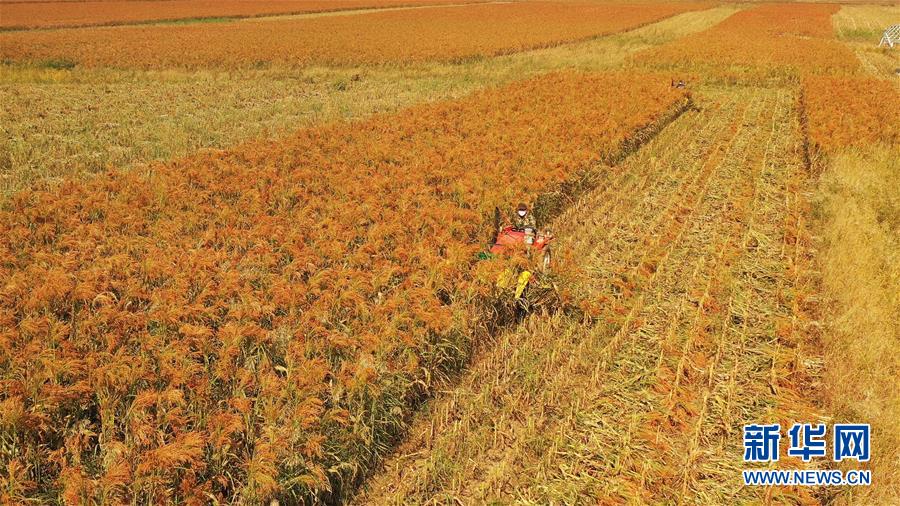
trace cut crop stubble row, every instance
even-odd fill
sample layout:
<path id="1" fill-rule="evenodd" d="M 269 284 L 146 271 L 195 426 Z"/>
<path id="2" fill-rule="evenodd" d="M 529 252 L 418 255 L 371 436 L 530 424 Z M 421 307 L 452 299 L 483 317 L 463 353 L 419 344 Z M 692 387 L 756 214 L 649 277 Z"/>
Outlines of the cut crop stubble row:
<path id="1" fill-rule="evenodd" d="M 590 164 L 616 154 L 638 130 L 657 121 L 686 97 L 658 75 L 564 73 L 540 77 L 452 102 L 417 107 L 399 114 L 305 130 L 279 143 L 257 143 L 152 167 L 145 173 L 113 171 L 100 177 L 19 193 L 0 208 L 0 344 L 3 424 L 17 449 L 7 467 L 30 493 L 59 493 L 70 499 L 88 496 L 151 502 L 238 497 L 249 502 L 324 492 L 341 477 L 351 479 L 384 449 L 401 424 L 413 398 L 428 389 L 434 378 L 464 361 L 477 320 L 471 303 L 487 290 L 472 268 L 487 211 L 550 189 Z"/>
<path id="2" fill-rule="evenodd" d="M 664 180 L 673 181 L 639 193 L 644 205 L 626 208 L 629 215 L 596 215 L 609 222 L 609 233 L 595 239 L 595 253 L 583 255 L 593 266 L 589 279 L 602 303 L 600 316 L 609 324 L 608 337 L 590 383 L 603 386 L 611 400 L 601 403 L 604 418 L 582 428 L 584 434 L 600 440 L 600 448 L 615 448 L 615 440 L 630 441 L 629 449 L 615 450 L 591 476 L 613 493 L 623 493 L 623 501 L 635 499 L 628 493 L 645 493 L 645 498 L 705 497 L 716 504 L 737 495 L 739 488 L 729 474 L 741 452 L 733 435 L 745 421 L 746 405 L 772 402 L 778 388 L 777 416 L 809 415 L 810 404 L 800 401 L 807 385 L 800 384 L 808 375 L 797 358 L 806 342 L 802 323 L 773 350 L 769 329 L 789 325 L 796 307 L 793 298 L 805 294 L 785 271 L 799 253 L 781 244 L 782 236 L 791 237 L 795 215 L 789 214 L 786 182 L 805 170 L 799 155 L 800 138 L 792 94 L 752 88 L 733 92 L 722 112 L 703 112 L 718 120 L 729 118 L 731 124 L 712 124 L 718 137 L 713 144 L 703 138 L 714 136 L 700 128 L 679 158 L 664 154 L 676 144 L 661 143 L 663 134 L 630 162 Z M 628 424 L 609 423 L 605 420 L 629 420 Z M 571 441 L 587 441 L 579 435 L 570 436 Z M 606 485 L 610 475 L 616 476 L 614 484 Z M 742 102 L 742 112 L 732 102 Z"/>
<path id="3" fill-rule="evenodd" d="M 242 21 L 229 23 L 88 28 L 73 30 L 17 32 L 0 34 L 0 57 L 9 61 L 38 63 L 52 61 L 64 61 L 92 67 L 102 66 L 136 68 L 253 67 L 266 64 L 298 66 L 321 65 L 371 64 L 433 60 L 452 61 L 479 56 L 487 56 L 558 44 L 621 31 L 710 5 L 701 2 L 670 4 L 624 4 L 529 2 L 390 11 L 355 15 L 282 20 Z"/>

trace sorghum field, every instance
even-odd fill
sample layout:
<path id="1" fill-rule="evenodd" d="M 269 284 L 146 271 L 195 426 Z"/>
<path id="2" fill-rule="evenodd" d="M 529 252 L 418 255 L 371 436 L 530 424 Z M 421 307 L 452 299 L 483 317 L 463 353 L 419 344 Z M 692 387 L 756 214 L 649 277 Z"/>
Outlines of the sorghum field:
<path id="1" fill-rule="evenodd" d="M 702 72 L 705 77 L 721 76 L 734 79 L 738 76 L 745 79 L 749 76 L 764 78 L 795 76 L 799 73 L 824 74 L 846 74 L 855 72 L 860 67 L 849 48 L 835 41 L 830 18 L 841 7 L 831 4 L 796 3 L 792 4 L 764 4 L 741 12 L 705 31 L 686 37 L 639 55 L 638 60 L 655 66 L 686 71 Z"/>
<path id="2" fill-rule="evenodd" d="M 365 64 L 437 60 L 443 61 L 495 55 L 593 37 L 635 27 L 709 4 L 697 3 L 658 4 L 654 3 L 625 4 L 536 2 L 502 3 L 375 12 L 356 16 L 337 16 L 294 19 L 272 19 L 262 23 L 252 20 L 218 23 L 91 28 L 78 30 L 0 32 L 0 57 L 16 62 L 67 62 L 81 65 L 155 69 L 179 67 L 207 68 L 260 66 L 274 63 L 291 66 Z M 185 53 L 184 47 L 194 48 Z"/>
<path id="3" fill-rule="evenodd" d="M 0 0 L 0 308 L 0 497 L 4 504 L 887 504 L 900 502 L 900 341 L 900 69 L 899 49 L 878 48 L 882 30 L 900 19 L 894 6 L 593 0 L 492 2 L 319 0 L 207 2 L 180 0 L 14 2 Z M 871 459 L 842 459 L 815 457 L 793 455 L 792 424 L 869 424 Z M 551 268 L 542 271 L 525 245 L 508 255 L 485 255 L 495 233 L 494 213 L 508 214 L 519 202 L 529 203 L 540 231 L 553 233 Z M 871 474 L 871 485 L 745 484 L 746 469 Z M 745 425 L 778 423 L 781 429 L 780 460 L 748 463 Z"/>
<path id="4" fill-rule="evenodd" d="M 470 0 L 258 0 L 105 0 L 95 1 L 73 0 L 51 1 L 42 0 L 38 1 L 0 1 L 0 27 L 9 29 L 130 24 L 184 20 L 219 20 L 223 18 L 257 17 L 264 16 L 382 8 L 474 3 Z"/>

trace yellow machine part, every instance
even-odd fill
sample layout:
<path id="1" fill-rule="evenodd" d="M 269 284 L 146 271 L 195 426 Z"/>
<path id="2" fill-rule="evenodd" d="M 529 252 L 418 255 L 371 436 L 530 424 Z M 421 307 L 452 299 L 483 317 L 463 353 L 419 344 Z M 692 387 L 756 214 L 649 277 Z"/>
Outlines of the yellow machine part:
<path id="1" fill-rule="evenodd" d="M 532 276 L 532 273 L 529 271 L 523 271 L 519 276 L 517 282 L 515 293 L 515 299 L 519 299 L 524 291 L 526 287 Z"/>
<path id="2" fill-rule="evenodd" d="M 516 280 L 514 295 L 515 299 L 519 299 L 533 276 L 532 272 L 526 270 L 526 271 L 521 272 Z M 510 286 L 515 275 L 511 269 L 507 269 L 498 276 L 496 286 L 499 288 L 504 289 Z"/>

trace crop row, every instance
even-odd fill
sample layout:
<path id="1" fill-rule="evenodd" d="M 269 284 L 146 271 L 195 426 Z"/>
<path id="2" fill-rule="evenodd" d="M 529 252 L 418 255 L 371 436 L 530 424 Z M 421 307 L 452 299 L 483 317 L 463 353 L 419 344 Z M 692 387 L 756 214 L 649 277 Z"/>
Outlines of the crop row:
<path id="1" fill-rule="evenodd" d="M 792 97 L 747 87 L 728 96 L 744 108 L 727 113 L 731 122 L 712 130 L 721 138 L 713 145 L 711 134 L 698 131 L 694 142 L 709 145 L 706 155 L 698 157 L 708 175 L 707 190 L 677 189 L 698 200 L 679 206 L 688 211 L 672 224 L 679 227 L 654 273 L 654 287 L 636 280 L 637 302 L 633 328 L 613 338 L 626 342 L 593 379 L 596 384 L 609 385 L 611 409 L 604 407 L 604 418 L 584 431 L 593 437 L 598 427 L 611 427 L 596 448 L 616 448 L 615 441 L 629 441 L 628 450 L 614 450 L 592 474 L 605 481 L 612 475 L 623 501 L 636 497 L 672 500 L 702 496 L 707 503 L 720 503 L 738 497 L 751 502 L 758 492 L 739 487 L 728 473 L 741 460 L 734 433 L 746 421 L 747 406 L 774 401 L 767 380 L 773 358 L 770 329 L 790 310 L 768 296 L 785 265 L 780 240 L 784 216 L 778 205 L 785 200 L 781 186 L 786 177 L 781 152 L 794 168 L 798 166 L 796 124 L 790 120 Z M 802 389 L 779 383 L 781 397 L 797 399 Z M 662 162 L 669 171 L 684 170 L 674 156 Z M 606 420 L 625 420 L 629 423 L 610 423 Z M 628 242 L 646 244 L 654 239 Z"/>
<path id="2" fill-rule="evenodd" d="M 592 471 L 599 481 L 615 480 L 609 491 L 617 501 L 686 497 L 679 475 L 691 466 L 665 460 L 673 446 L 688 447 L 691 443 L 690 422 L 703 419 L 701 399 L 694 389 L 698 375 L 694 362 L 706 348 L 706 316 L 714 311 L 723 285 L 722 270 L 726 268 L 730 242 L 728 216 L 733 194 L 743 188 L 733 176 L 722 173 L 743 162 L 744 147 L 752 140 L 745 132 L 764 108 L 745 94 L 722 103 L 716 100 L 702 109 L 703 128 L 680 126 L 682 137 L 671 136 L 631 162 L 659 179 L 646 190 L 635 188 L 640 205 L 622 208 L 612 219 L 611 229 L 620 231 L 603 237 L 596 249 L 609 252 L 590 261 L 600 271 L 608 271 L 595 286 L 597 295 L 607 300 L 601 314 L 615 312 L 626 314 L 623 320 L 610 313 L 604 320 L 614 322 L 590 383 L 603 386 L 609 400 L 600 410 L 603 418 L 584 432 L 596 438 L 596 427 L 606 427 L 597 448 L 616 448 L 615 441 L 630 441 Z M 693 454 L 687 448 L 678 454 L 683 457 Z M 679 437 L 666 437 L 669 429 Z"/>
<path id="3" fill-rule="evenodd" d="M 322 12 L 354 9 L 470 3 L 477 0 L 259 0 L 107 0 L 102 1 L 50 2 L 0 2 L 0 28 L 37 28 L 123 24 L 155 21 L 218 17 L 248 17 L 266 15 Z"/>
<path id="4" fill-rule="evenodd" d="M 677 14 L 706 7 L 706 3 L 647 4 L 528 2 L 374 12 L 350 16 L 334 16 L 300 19 L 245 21 L 221 23 L 87 28 L 74 30 L 12 32 L 0 34 L 0 58 L 16 62 L 64 62 L 82 65 L 142 68 L 198 67 L 249 67 L 271 64 L 298 66 L 314 65 L 371 64 L 433 60 L 449 61 L 511 52 L 588 38 L 632 28 Z"/>
<path id="5" fill-rule="evenodd" d="M 669 400 L 697 412 L 679 420 L 676 412 L 674 422 L 692 426 L 690 440 L 678 428 L 668 435 L 673 451 L 667 454 L 671 468 L 682 468 L 680 496 L 690 496 L 713 490 L 723 495 L 712 502 L 720 502 L 737 488 L 726 470 L 741 451 L 733 435 L 749 420 L 740 405 L 747 402 L 758 406 L 775 396 L 777 409 L 762 416 L 796 420 L 813 417 L 810 385 L 798 380 L 805 376 L 804 359 L 817 357 L 818 353 L 810 348 L 811 339 L 800 331 L 789 340 L 773 342 L 770 328 L 780 326 L 793 310 L 793 298 L 802 291 L 793 278 L 782 273 L 791 268 L 795 255 L 777 239 L 790 236 L 792 218 L 789 203 L 800 195 L 784 187 L 796 174 L 805 170 L 799 153 L 800 137 L 792 93 L 760 93 L 762 115 L 735 150 L 735 155 L 724 169 L 739 178 L 730 185 L 720 219 L 726 235 L 718 263 L 721 271 L 716 281 L 707 286 L 708 299 L 699 301 L 697 315 L 676 369 L 683 377 L 669 395 Z M 811 498 L 807 491 L 775 491 L 778 501 L 810 502 Z M 792 467 L 805 467 L 799 461 L 788 461 Z M 763 296 L 774 289 L 776 296 Z M 722 488 L 723 484 L 733 487 L 732 491 Z"/>
<path id="6" fill-rule="evenodd" d="M 0 346 L 3 425 L 13 437 L 5 466 L 27 491 L 160 502 L 176 498 L 239 497 L 252 503 L 269 497 L 328 490 L 339 476 L 351 477 L 377 454 L 403 419 L 411 401 L 434 377 L 464 358 L 475 322 L 470 303 L 489 287 L 475 279 L 474 258 L 486 233 L 483 220 L 493 206 L 528 199 L 572 176 L 578 169 L 616 153 L 638 129 L 653 123 L 685 97 L 663 77 L 643 74 L 563 74 L 540 77 L 452 102 L 421 106 L 398 114 L 304 130 L 279 143 L 252 143 L 231 151 L 211 153 L 148 168 L 145 173 L 121 171 L 15 194 L 0 210 Z"/>
<path id="7" fill-rule="evenodd" d="M 738 12 L 712 28 L 646 51 L 638 55 L 638 61 L 661 67 L 673 67 L 705 72 L 713 71 L 715 75 L 746 75 L 768 77 L 795 76 L 799 73 L 844 74 L 856 72 L 859 65 L 851 50 L 834 40 L 830 16 L 840 8 L 836 5 L 808 4 L 767 4 Z"/>

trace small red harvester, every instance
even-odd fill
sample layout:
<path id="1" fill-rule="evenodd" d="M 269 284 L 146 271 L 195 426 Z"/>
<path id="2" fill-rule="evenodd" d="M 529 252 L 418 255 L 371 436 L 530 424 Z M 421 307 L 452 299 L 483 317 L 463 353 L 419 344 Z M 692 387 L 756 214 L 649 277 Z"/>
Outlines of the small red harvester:
<path id="1" fill-rule="evenodd" d="M 547 305 L 557 298 L 557 291 L 550 272 L 552 256 L 550 243 L 554 241 L 554 236 L 547 231 L 539 232 L 532 229 L 518 229 L 511 226 L 500 226 L 500 210 L 495 208 L 494 228 L 497 232 L 487 251 L 481 254 L 481 258 L 486 259 L 502 256 L 518 256 L 519 261 L 513 263 L 498 276 L 496 287 L 499 293 L 510 295 L 515 303 L 517 313 L 529 312 L 538 307 Z"/>

